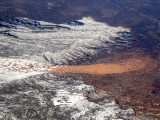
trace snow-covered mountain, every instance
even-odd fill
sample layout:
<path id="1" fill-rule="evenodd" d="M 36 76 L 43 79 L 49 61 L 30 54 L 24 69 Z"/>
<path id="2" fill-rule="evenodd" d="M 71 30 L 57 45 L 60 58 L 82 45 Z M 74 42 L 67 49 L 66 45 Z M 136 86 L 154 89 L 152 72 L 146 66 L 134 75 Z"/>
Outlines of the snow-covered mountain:
<path id="1" fill-rule="evenodd" d="M 102 50 L 108 51 L 108 54 L 112 53 L 112 48 L 122 49 L 130 46 L 131 40 L 130 29 L 121 27 L 111 27 L 104 23 L 97 22 L 89 17 L 76 21 L 72 21 L 61 24 L 57 24 L 31 20 L 26 18 L 17 18 L 13 19 L 8 23 L 1 22 L 0 25 L 0 93 L 0 119 L 39 119 L 62 119 L 89 120 L 87 119 L 100 120 L 127 119 L 133 117 L 134 113 L 133 109 L 122 110 L 113 100 L 105 98 L 97 102 L 92 102 L 87 100 L 88 93 L 95 99 L 99 99 L 103 96 L 108 96 L 104 93 L 104 95 L 95 93 L 95 89 L 91 86 L 85 84 L 81 81 L 76 81 L 70 78 L 62 78 L 53 73 L 42 71 L 48 66 L 55 65 L 74 64 L 81 59 L 85 60 L 89 57 L 96 56 L 96 54 Z M 44 56 L 46 60 L 43 59 Z"/>

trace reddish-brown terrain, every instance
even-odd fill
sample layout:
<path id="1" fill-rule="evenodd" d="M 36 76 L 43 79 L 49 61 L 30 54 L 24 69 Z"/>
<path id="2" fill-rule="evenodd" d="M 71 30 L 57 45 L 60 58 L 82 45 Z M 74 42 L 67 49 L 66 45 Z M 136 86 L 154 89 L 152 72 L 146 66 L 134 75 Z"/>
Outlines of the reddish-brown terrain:
<path id="1" fill-rule="evenodd" d="M 54 68 L 56 67 L 52 67 L 46 68 L 50 71 L 63 73 L 66 72 L 73 72 L 82 73 L 97 74 L 101 75 L 110 74 L 118 74 L 128 72 L 134 71 L 146 68 L 147 66 L 153 62 L 153 60 L 152 59 L 148 57 L 143 57 L 145 58 L 132 58 L 121 61 L 119 61 L 112 63 L 95 64 L 91 65 L 86 65 L 70 66 L 61 66 Z M 155 66 L 154 64 L 153 67 Z"/>
<path id="2" fill-rule="evenodd" d="M 106 63 L 100 64 L 87 65 L 75 66 L 61 66 L 57 68 L 48 68 L 49 72 L 50 71 L 61 73 L 62 77 L 63 76 L 65 72 L 73 72 L 76 74 L 74 75 L 69 73 L 68 76 L 78 80 L 82 80 L 86 83 L 95 86 L 97 93 L 101 93 L 101 90 L 105 91 L 111 98 L 115 99 L 118 104 L 123 108 L 133 108 L 138 116 L 141 115 L 147 116 L 152 118 L 156 118 L 160 119 L 160 84 L 158 81 L 159 76 L 160 78 L 159 63 L 160 65 L 159 58 L 160 57 L 154 58 L 151 57 L 151 56 L 143 54 L 139 55 L 140 54 L 130 53 L 122 53 L 114 56 L 115 57 L 106 58 Z M 92 101 L 100 101 L 93 97 L 88 95 L 88 99 Z M 108 62 L 110 61 L 115 61 L 113 62 Z"/>

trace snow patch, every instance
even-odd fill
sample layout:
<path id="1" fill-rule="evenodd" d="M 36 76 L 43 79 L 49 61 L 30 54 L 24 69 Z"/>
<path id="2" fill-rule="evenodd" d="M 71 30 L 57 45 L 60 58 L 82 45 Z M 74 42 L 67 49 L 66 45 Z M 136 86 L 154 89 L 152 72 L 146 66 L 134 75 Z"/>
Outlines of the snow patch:
<path id="1" fill-rule="evenodd" d="M 81 116 L 87 116 L 87 119 L 104 120 L 110 119 L 109 118 L 113 120 L 117 120 L 118 118 L 118 114 L 120 114 L 122 112 L 126 114 L 126 116 L 130 114 L 131 115 L 135 114 L 133 113 L 135 112 L 131 109 L 124 110 L 120 109 L 120 108 L 113 100 L 109 101 L 110 100 L 104 99 L 104 100 L 97 103 L 91 102 L 87 100 L 86 93 L 84 92 L 89 91 L 93 93 L 91 94 L 95 94 L 94 92 L 94 88 L 91 86 L 83 84 L 79 84 L 81 85 L 73 86 L 75 87 L 71 89 L 63 88 L 65 89 L 60 89 L 56 91 L 56 98 L 55 96 L 52 100 L 55 106 L 60 106 L 60 107 L 65 109 L 66 107 L 72 109 L 77 109 L 80 111 L 78 112 L 74 112 L 76 113 L 72 114 L 71 118 L 75 120 L 79 118 L 85 119 Z M 77 90 L 78 89 L 80 90 Z"/>

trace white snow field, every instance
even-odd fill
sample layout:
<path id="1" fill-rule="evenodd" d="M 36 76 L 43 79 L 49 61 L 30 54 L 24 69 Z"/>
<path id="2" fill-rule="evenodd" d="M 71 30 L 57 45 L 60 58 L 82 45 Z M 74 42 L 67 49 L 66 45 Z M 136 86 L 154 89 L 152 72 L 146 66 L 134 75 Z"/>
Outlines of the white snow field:
<path id="1" fill-rule="evenodd" d="M 96 99 L 100 98 L 100 95 L 96 94 L 93 86 L 86 85 L 81 81 L 76 81 L 69 78 L 61 78 L 57 75 L 45 72 L 45 68 L 49 66 L 56 65 L 69 64 L 69 62 L 74 62 L 80 59 L 87 59 L 86 56 L 94 56 L 102 49 L 108 50 L 111 54 L 113 46 L 119 49 L 130 46 L 130 29 L 121 27 L 112 27 L 104 23 L 97 22 L 90 17 L 86 17 L 79 20 L 57 25 L 57 24 L 31 20 L 26 18 L 17 18 L 9 23 L 1 23 L 0 32 L 0 98 L 0 119 L 14 119 L 18 120 L 25 119 L 53 119 L 57 120 L 62 118 L 66 120 L 72 119 L 75 120 L 116 120 L 134 118 L 134 111 L 131 109 L 123 110 L 116 104 L 114 100 L 110 100 L 106 98 L 97 102 L 92 102 L 87 100 L 87 95 L 89 91 Z M 44 60 L 42 56 L 44 56 L 46 60 Z"/>

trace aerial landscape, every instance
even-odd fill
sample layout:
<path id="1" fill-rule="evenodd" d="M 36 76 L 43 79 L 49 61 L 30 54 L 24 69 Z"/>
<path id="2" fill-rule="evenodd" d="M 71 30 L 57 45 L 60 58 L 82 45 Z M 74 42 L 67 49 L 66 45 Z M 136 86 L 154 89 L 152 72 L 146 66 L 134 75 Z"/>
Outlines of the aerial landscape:
<path id="1" fill-rule="evenodd" d="M 160 120 L 160 13 L 160 0 L 0 0 L 0 120 Z"/>

